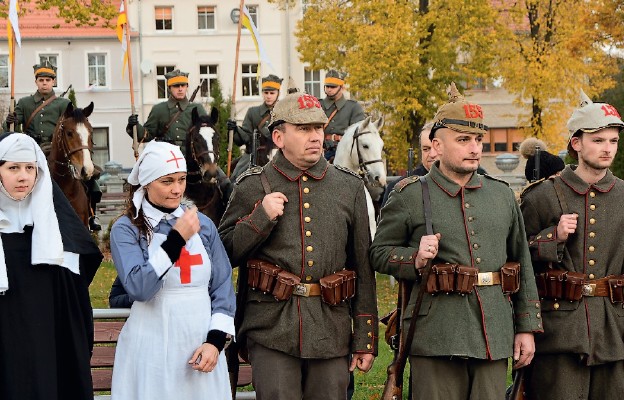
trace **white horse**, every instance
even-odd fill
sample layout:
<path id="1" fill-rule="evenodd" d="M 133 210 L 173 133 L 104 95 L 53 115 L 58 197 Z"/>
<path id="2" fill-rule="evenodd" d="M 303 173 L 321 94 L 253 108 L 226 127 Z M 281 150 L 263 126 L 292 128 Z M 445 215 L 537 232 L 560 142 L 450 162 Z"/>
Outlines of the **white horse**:
<path id="1" fill-rule="evenodd" d="M 373 122 L 370 116 L 362 121 L 349 126 L 338 143 L 334 160 L 334 164 L 347 168 L 359 174 L 363 179 L 367 187 L 384 187 L 386 184 L 386 169 L 382 157 L 383 147 L 384 143 L 379 132 L 383 126 L 384 122 L 383 117 Z M 371 196 L 367 189 L 366 197 L 371 235 L 372 239 L 374 237 L 376 230 L 375 212 Z"/>

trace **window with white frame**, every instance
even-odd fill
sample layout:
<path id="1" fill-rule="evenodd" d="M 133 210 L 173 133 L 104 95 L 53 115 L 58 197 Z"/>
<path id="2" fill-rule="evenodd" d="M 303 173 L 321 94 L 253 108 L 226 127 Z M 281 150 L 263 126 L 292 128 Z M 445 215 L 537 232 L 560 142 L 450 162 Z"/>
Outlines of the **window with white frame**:
<path id="1" fill-rule="evenodd" d="M 304 71 L 304 78 L 305 92 L 314 96 L 320 99 L 321 93 L 321 85 L 320 70 L 310 70 L 306 68 Z"/>
<path id="2" fill-rule="evenodd" d="M 167 66 L 156 66 L 157 75 L 157 79 L 156 81 L 157 85 L 157 89 L 158 99 L 164 99 L 168 98 L 167 81 L 165 74 L 175 70 L 175 66 L 171 65 Z"/>
<path id="3" fill-rule="evenodd" d="M 9 74 L 8 55 L 0 55 L 0 88 L 5 88 L 9 87 Z"/>
<path id="4" fill-rule="evenodd" d="M 258 22 L 258 6 L 256 5 L 248 5 L 246 6 L 249 12 L 251 19 L 256 27 L 257 28 L 259 29 Z"/>
<path id="5" fill-rule="evenodd" d="M 258 96 L 260 95 L 258 77 L 258 64 L 242 64 L 242 95 L 245 97 Z"/>
<path id="6" fill-rule="evenodd" d="M 198 6 L 198 30 L 216 30 L 215 19 L 215 6 Z"/>
<path id="7" fill-rule="evenodd" d="M 39 54 L 39 60 L 40 64 L 46 61 L 49 61 L 51 65 L 55 66 L 57 69 L 59 66 L 59 54 Z M 57 87 L 59 82 L 58 75 L 58 69 L 57 71 L 57 78 L 55 82 L 54 87 Z"/>
<path id="8" fill-rule="evenodd" d="M 107 76 L 106 71 L 106 53 L 88 53 L 88 81 L 89 87 L 104 87 L 108 86 Z"/>
<path id="9" fill-rule="evenodd" d="M 199 70 L 199 76 L 201 83 L 201 97 L 206 98 L 211 97 L 211 90 L 215 87 L 218 76 L 218 65 L 200 65 Z"/>
<path id="10" fill-rule="evenodd" d="M 106 162 L 110 161 L 109 142 L 109 128 L 105 127 L 93 127 L 93 153 L 92 160 L 96 165 L 100 166 L 104 166 Z"/>
<path id="11" fill-rule="evenodd" d="M 173 8 L 171 7 L 155 7 L 155 29 L 159 31 L 169 31 L 173 30 L 173 24 L 172 20 Z"/>

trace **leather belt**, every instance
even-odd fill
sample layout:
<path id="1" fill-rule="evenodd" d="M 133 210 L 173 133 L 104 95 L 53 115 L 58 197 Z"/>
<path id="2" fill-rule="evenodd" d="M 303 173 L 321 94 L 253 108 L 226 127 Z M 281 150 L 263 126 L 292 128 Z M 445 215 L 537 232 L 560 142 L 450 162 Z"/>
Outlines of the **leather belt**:
<path id="1" fill-rule="evenodd" d="M 342 135 L 338 134 L 325 134 L 325 140 L 329 140 L 333 141 L 338 142 L 342 139 Z"/>
<path id="2" fill-rule="evenodd" d="M 293 292 L 293 295 L 302 296 L 302 297 L 319 296 L 321 295 L 321 287 L 319 283 L 307 284 L 300 283 L 295 285 Z"/>
<path id="3" fill-rule="evenodd" d="M 500 272 L 486 272 L 484 273 L 478 273 L 477 281 L 474 286 L 484 286 L 501 285 L 501 276 Z"/>
<path id="4" fill-rule="evenodd" d="M 609 297 L 610 295 L 609 285 L 608 281 L 614 277 L 610 276 L 608 277 L 602 278 L 594 280 L 589 280 L 582 285 L 582 295 L 589 297 Z"/>

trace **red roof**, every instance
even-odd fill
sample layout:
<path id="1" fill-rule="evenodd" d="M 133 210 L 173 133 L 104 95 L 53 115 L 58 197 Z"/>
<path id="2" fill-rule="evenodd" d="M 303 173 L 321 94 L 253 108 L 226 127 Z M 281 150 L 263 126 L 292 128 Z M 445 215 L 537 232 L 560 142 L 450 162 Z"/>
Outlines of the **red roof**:
<path id="1" fill-rule="evenodd" d="M 104 27 L 105 22 L 101 22 L 95 26 L 76 26 L 76 22 L 66 23 L 64 19 L 57 16 L 58 9 L 43 10 L 35 9 L 34 5 L 22 2 L 24 6 L 30 9 L 25 15 L 20 15 L 19 20 L 19 27 L 22 40 L 48 38 L 77 38 L 100 37 L 116 37 L 116 18 L 109 22 L 110 27 Z M 0 22 L 0 38 L 6 38 L 6 28 L 8 19 L 2 19 Z M 122 0 L 110 0 L 117 10 L 118 10 Z"/>

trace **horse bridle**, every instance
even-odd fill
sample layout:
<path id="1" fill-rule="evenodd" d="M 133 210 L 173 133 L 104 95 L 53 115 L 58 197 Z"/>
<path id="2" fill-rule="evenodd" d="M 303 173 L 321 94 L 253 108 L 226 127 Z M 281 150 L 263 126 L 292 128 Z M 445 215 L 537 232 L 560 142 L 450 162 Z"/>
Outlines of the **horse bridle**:
<path id="1" fill-rule="evenodd" d="M 203 179 L 204 172 L 202 169 L 201 156 L 213 154 L 214 164 L 218 163 L 219 153 L 218 149 L 218 145 L 212 147 L 215 147 L 217 151 L 208 149 L 198 154 L 196 153 L 194 142 L 191 136 L 190 140 L 191 156 L 195 162 L 199 167 L 199 171 L 187 172 L 187 175 L 200 175 L 202 181 Z M 189 135 L 194 135 L 196 130 L 198 135 L 199 134 L 197 126 L 193 126 L 189 131 Z M 200 128 L 205 127 L 210 127 L 207 123 L 203 123 L 199 125 Z"/>
<path id="2" fill-rule="evenodd" d="M 351 150 L 352 155 L 354 146 L 357 152 L 358 160 L 358 173 L 366 183 L 371 186 L 382 186 L 377 182 L 372 182 L 369 178 L 369 172 L 368 165 L 376 163 L 383 163 L 383 159 L 368 160 L 364 160 L 361 153 L 359 146 L 359 137 L 363 135 L 372 132 L 368 130 L 363 132 L 359 132 L 359 127 L 357 127 L 355 131 L 353 136 L 353 140 Z"/>
<path id="3" fill-rule="evenodd" d="M 71 156 L 75 153 L 85 149 L 93 153 L 92 149 L 87 145 L 83 145 L 73 149 L 70 149 L 68 144 L 65 138 L 63 133 L 64 125 L 63 125 L 65 118 L 61 117 L 59 124 L 58 135 L 55 134 L 56 138 L 59 143 L 59 149 L 63 152 L 63 156 L 66 161 L 65 162 L 54 160 L 56 164 L 67 167 L 69 170 L 71 175 L 75 177 L 75 168 L 71 161 Z M 57 172 L 56 173 L 61 176 L 66 176 Z"/>

